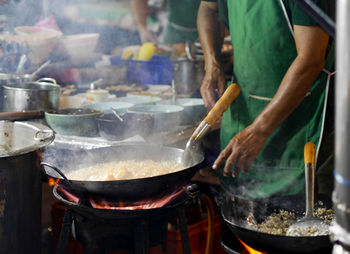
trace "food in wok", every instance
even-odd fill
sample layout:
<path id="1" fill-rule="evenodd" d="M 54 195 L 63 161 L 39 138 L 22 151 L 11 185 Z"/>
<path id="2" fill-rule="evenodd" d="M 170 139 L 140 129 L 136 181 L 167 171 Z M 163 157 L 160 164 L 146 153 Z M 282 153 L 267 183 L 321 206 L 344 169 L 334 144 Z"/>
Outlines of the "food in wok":
<path id="1" fill-rule="evenodd" d="M 257 223 L 253 217 L 248 215 L 247 220 L 248 225 L 254 230 L 265 233 L 269 234 L 280 235 L 286 235 L 288 228 L 296 221 L 296 216 L 294 212 L 284 210 L 280 210 L 277 212 L 275 212 L 269 216 L 261 223 Z M 319 207 L 314 212 L 314 216 L 319 218 L 323 220 L 326 225 L 330 225 L 331 222 L 334 217 L 334 211 L 331 209 L 327 209 L 323 207 Z M 308 236 L 329 235 L 330 233 L 329 229 L 325 232 L 319 228 L 315 227 L 308 227 L 304 229 L 306 230 L 292 232 L 292 236 Z"/>
<path id="2" fill-rule="evenodd" d="M 79 169 L 71 172 L 67 175 L 68 179 L 72 180 L 103 181 L 123 180 L 136 179 L 157 176 L 172 173 L 183 169 L 182 165 L 174 161 L 164 161 L 144 160 L 140 161 L 130 160 L 126 160 L 124 161 L 114 161 L 105 163 L 101 163 Z"/>

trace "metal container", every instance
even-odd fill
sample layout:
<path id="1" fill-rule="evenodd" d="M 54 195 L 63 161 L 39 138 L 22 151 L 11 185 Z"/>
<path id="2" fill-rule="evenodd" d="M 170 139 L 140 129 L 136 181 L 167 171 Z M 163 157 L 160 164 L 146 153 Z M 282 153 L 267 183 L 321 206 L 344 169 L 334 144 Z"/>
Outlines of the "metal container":
<path id="1" fill-rule="evenodd" d="M 199 89 L 204 76 L 204 62 L 200 60 L 194 60 L 192 61 L 187 58 L 180 58 L 173 61 L 174 71 L 174 76 L 175 90 L 177 94 L 186 96 L 190 97 Z"/>
<path id="2" fill-rule="evenodd" d="M 3 86 L 4 90 L 4 95 L 3 110 L 8 112 L 12 112 L 30 110 L 41 110 L 45 111 L 54 110 L 58 109 L 59 102 L 60 86 L 52 79 L 44 78 L 34 82 L 16 83 L 5 85 Z"/>
<path id="3" fill-rule="evenodd" d="M 10 74 L 0 73 L 0 111 L 3 111 L 4 99 L 4 97 L 3 86 L 8 85 L 16 84 L 20 84 L 33 81 L 32 76 L 33 75 L 27 74 Z"/>
<path id="4" fill-rule="evenodd" d="M 37 168 L 38 162 L 37 150 L 51 143 L 54 138 L 53 132 L 47 127 L 41 124 L 26 122 L 16 122 L 0 121 L 0 224 L 0 254 L 11 253 L 15 254 L 34 253 L 40 253 L 41 249 L 41 192 L 42 184 L 40 170 Z"/>

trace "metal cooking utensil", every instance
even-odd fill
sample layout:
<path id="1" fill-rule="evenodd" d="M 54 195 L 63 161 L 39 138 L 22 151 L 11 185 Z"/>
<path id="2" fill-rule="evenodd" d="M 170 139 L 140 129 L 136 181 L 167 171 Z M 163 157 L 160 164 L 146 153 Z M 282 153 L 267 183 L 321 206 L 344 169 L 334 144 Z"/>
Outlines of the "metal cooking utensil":
<path id="1" fill-rule="evenodd" d="M 39 73 L 52 62 L 49 60 L 48 60 L 45 62 L 40 66 L 39 67 L 39 68 L 29 75 L 33 78 L 33 80 L 35 76 Z"/>
<path id="2" fill-rule="evenodd" d="M 16 72 L 17 74 L 21 73 L 22 70 L 27 60 L 27 56 L 24 54 L 22 54 L 17 67 Z"/>
<path id="3" fill-rule="evenodd" d="M 314 232 L 318 235 L 328 235 L 329 227 L 320 219 L 314 216 L 314 196 L 315 174 L 315 146 L 311 141 L 305 144 L 304 150 L 305 172 L 305 177 L 306 207 L 305 216 L 289 227 L 287 231 L 287 236 L 300 236 L 307 235 Z"/>
<path id="4" fill-rule="evenodd" d="M 111 107 L 112 108 L 110 108 L 113 114 L 122 122 L 124 121 L 122 117 L 118 114 L 116 110 Z"/>
<path id="5" fill-rule="evenodd" d="M 0 112 L 0 120 L 6 120 L 13 121 L 26 120 L 39 118 L 43 118 L 44 116 L 44 112 L 41 110 L 30 110 L 26 111 L 10 112 Z"/>
<path id="6" fill-rule="evenodd" d="M 192 153 L 195 151 L 198 151 L 198 141 L 204 137 L 209 131 L 215 123 L 228 108 L 231 103 L 237 98 L 240 92 L 240 87 L 235 83 L 228 87 L 220 99 L 216 103 L 204 119 L 198 126 L 193 133 L 187 143 L 182 157 L 182 164 L 185 166 L 191 165 L 193 161 L 193 157 Z"/>

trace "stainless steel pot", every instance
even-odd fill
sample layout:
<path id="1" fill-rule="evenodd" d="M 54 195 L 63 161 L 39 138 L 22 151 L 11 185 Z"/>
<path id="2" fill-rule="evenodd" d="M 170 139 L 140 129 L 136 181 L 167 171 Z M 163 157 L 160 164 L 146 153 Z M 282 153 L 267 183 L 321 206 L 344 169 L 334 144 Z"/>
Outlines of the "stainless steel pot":
<path id="1" fill-rule="evenodd" d="M 182 95 L 190 97 L 199 89 L 204 76 L 204 62 L 201 60 L 192 60 L 192 61 L 187 58 L 180 58 L 173 61 L 174 69 L 174 76 L 175 90 L 178 95 Z"/>
<path id="2" fill-rule="evenodd" d="M 36 166 L 38 162 L 37 150 L 51 143 L 54 138 L 53 131 L 47 127 L 36 123 L 26 122 L 16 122 L 0 121 L 0 224 L 0 254 L 11 253 L 17 254 L 32 253 L 40 253 L 41 247 L 41 199 L 42 183 L 40 171 Z"/>
<path id="3" fill-rule="evenodd" d="M 44 110 L 42 111 L 57 110 L 59 103 L 60 86 L 56 84 L 55 80 L 48 78 L 44 78 L 34 82 L 16 83 L 5 85 L 3 86 L 4 92 L 3 110 L 9 112 L 23 111 L 32 110 Z"/>

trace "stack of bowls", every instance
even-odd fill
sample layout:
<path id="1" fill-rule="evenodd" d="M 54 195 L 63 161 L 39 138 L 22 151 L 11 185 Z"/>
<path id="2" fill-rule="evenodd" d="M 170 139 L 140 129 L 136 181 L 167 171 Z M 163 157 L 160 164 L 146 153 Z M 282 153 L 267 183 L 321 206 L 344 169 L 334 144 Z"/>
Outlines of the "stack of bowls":
<path id="1" fill-rule="evenodd" d="M 130 107 L 134 106 L 132 103 L 116 101 L 110 101 L 108 102 L 102 102 L 90 104 L 83 105 L 82 108 L 88 108 L 101 111 L 105 114 L 112 114 L 112 109 L 116 111 L 118 114 L 122 114 L 127 112 L 127 111 Z"/>
<path id="2" fill-rule="evenodd" d="M 150 115 L 154 117 L 154 131 L 156 132 L 163 131 L 167 131 L 171 130 L 175 128 L 179 125 L 181 121 L 184 108 L 180 106 L 176 105 L 136 105 L 136 106 L 129 108 L 127 112 L 130 114 L 139 115 Z"/>
<path id="3" fill-rule="evenodd" d="M 180 106 L 184 108 L 184 111 L 182 116 L 181 123 L 183 125 L 197 125 L 206 116 L 207 110 L 204 105 L 203 99 L 199 98 L 178 98 L 180 99 L 176 99 L 175 104 Z M 165 100 L 157 103 L 157 104 L 162 105 L 169 105 L 173 104 L 173 100 Z"/>
<path id="4" fill-rule="evenodd" d="M 152 133 L 154 125 L 154 117 L 151 115 L 145 115 L 129 114 L 127 113 L 119 116 L 122 118 L 120 119 L 113 114 L 108 114 L 97 117 L 99 132 L 100 136 L 101 136 L 108 140 L 122 140 L 133 136 L 138 135 L 145 137 Z"/>
<path id="5" fill-rule="evenodd" d="M 151 96 L 128 96 L 124 97 L 119 97 L 116 99 L 117 101 L 126 102 L 136 105 L 144 105 L 155 104 L 163 99 L 159 98 L 161 97 Z"/>

